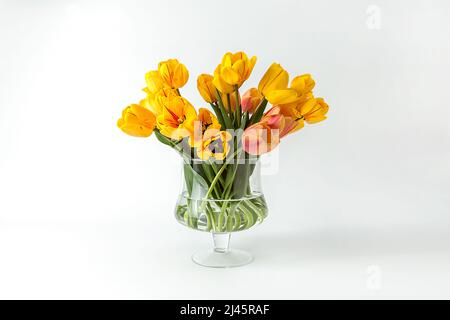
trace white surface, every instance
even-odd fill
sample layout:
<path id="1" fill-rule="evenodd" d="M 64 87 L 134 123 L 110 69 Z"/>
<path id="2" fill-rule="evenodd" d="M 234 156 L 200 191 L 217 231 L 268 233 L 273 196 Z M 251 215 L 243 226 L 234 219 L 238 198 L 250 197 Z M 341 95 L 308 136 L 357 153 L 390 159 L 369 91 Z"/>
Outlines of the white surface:
<path id="1" fill-rule="evenodd" d="M 181 0 L 168 2 L 130 1 L 0 1 L 0 298 L 405 298 L 450 298 L 450 138 L 449 53 L 450 5 L 445 1 L 258 1 L 258 5 L 227 0 L 227 14 L 222 9 L 224 2 L 198 1 L 193 4 Z M 177 57 L 186 64 L 192 77 L 183 92 L 196 106 L 205 106 L 196 91 L 195 78 L 201 72 L 212 72 L 224 52 L 242 50 L 258 56 L 258 62 L 247 86 L 255 85 L 272 60 L 282 63 L 293 75 L 311 71 L 317 82 L 316 94 L 325 97 L 331 108 L 328 120 L 285 139 L 280 147 L 280 167 L 276 174 L 264 177 L 264 185 L 270 208 L 269 219 L 258 228 L 232 236 L 232 246 L 254 252 L 255 263 L 238 269 L 210 270 L 191 263 L 190 254 L 211 244 L 208 234 L 193 232 L 177 224 L 172 212 L 179 187 L 179 164 L 176 156 L 153 137 L 147 140 L 127 137 L 114 126 L 123 107 L 142 98 L 143 74 L 165 58 Z M 368 29 L 366 11 L 370 4 L 379 8 L 381 29 Z"/>

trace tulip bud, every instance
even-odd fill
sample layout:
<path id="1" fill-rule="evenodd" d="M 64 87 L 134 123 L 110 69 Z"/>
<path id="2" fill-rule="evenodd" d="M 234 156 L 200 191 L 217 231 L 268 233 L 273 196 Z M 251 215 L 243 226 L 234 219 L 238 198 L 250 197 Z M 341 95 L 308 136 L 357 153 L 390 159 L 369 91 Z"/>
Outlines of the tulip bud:
<path id="1" fill-rule="evenodd" d="M 246 91 L 242 97 L 241 103 L 242 109 L 242 111 L 245 112 L 254 113 L 263 98 L 263 97 L 259 91 L 255 88 L 250 88 L 250 89 Z"/>
<path id="2" fill-rule="evenodd" d="M 202 74 L 198 77 L 197 82 L 197 87 L 199 92 L 205 101 L 209 103 L 213 103 L 217 101 L 217 94 L 216 89 L 213 84 L 212 82 L 213 80 L 213 76 L 208 74 Z"/>
<path id="3" fill-rule="evenodd" d="M 186 83 L 188 81 L 189 75 L 188 71 L 185 66 L 176 59 L 170 59 L 159 63 L 158 67 L 158 71 L 165 84 L 173 89 L 177 89 L 183 87 Z"/>
<path id="4" fill-rule="evenodd" d="M 228 52 L 223 56 L 222 61 L 218 68 L 221 78 L 228 84 L 232 86 L 236 85 L 239 87 L 248 79 L 254 67 L 257 58 L 254 56 L 249 59 L 247 55 L 243 52 L 239 52 L 233 53 Z"/>
<path id="5" fill-rule="evenodd" d="M 216 69 L 214 73 L 214 76 L 212 82 L 215 88 L 217 88 L 221 93 L 225 94 L 234 92 L 235 89 L 233 85 L 228 84 L 223 78 L 220 71 L 221 66 L 219 65 Z"/>

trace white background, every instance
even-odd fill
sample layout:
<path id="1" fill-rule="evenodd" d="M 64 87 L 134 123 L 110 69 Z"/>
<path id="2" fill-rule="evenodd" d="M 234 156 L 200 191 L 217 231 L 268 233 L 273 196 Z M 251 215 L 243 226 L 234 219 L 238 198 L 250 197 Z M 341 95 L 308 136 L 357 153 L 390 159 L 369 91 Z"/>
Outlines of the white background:
<path id="1" fill-rule="evenodd" d="M 450 129 L 449 60 L 450 4 L 446 1 L 286 1 L 16 1 L 0 1 L 0 298 L 288 298 L 450 298 Z M 285 139 L 280 146 L 279 171 L 263 178 L 271 215 L 260 227 L 232 236 L 232 246 L 252 251 L 255 263 L 238 269 L 214 270 L 199 267 L 189 260 L 194 251 L 211 246 L 209 234 L 191 231 L 177 223 L 172 213 L 180 184 L 180 169 L 177 156 L 154 138 L 140 139 L 125 136 L 115 125 L 123 107 L 142 98 L 145 72 L 156 67 L 158 61 L 177 56 L 190 69 L 190 82 L 181 92 L 198 107 L 205 105 L 195 88 L 198 73 L 211 73 L 225 52 L 242 50 L 258 57 L 257 65 L 244 89 L 256 84 L 272 61 L 280 62 L 293 75 L 310 72 L 316 80 L 316 95 L 325 97 L 330 106 L 329 119 Z"/>

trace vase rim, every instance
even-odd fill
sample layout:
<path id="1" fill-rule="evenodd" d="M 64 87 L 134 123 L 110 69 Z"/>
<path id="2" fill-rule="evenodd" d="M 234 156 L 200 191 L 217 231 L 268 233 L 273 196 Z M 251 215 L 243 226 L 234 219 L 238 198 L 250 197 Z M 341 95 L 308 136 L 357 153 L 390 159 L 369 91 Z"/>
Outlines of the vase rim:
<path id="1" fill-rule="evenodd" d="M 250 200 L 258 198 L 264 197 L 264 194 L 261 192 L 253 192 L 251 195 L 243 197 L 232 199 L 223 199 L 207 198 L 209 199 L 201 198 L 195 198 L 187 196 L 186 192 L 185 191 L 182 195 L 183 198 L 193 201 L 211 202 L 215 203 L 220 202 L 238 202 L 246 200 Z"/>

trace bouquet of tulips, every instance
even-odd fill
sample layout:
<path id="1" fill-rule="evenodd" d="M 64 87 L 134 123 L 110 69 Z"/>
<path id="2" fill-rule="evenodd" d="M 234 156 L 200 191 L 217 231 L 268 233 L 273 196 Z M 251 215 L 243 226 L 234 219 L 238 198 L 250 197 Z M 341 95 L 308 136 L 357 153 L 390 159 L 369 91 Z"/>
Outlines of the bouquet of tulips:
<path id="1" fill-rule="evenodd" d="M 120 129 L 131 136 L 148 137 L 153 133 L 160 142 L 176 150 L 182 156 L 185 185 L 185 191 L 176 208 L 176 215 L 179 220 L 190 227 L 197 229 L 216 232 L 228 232 L 246 229 L 265 218 L 267 209 L 264 198 L 252 189 L 250 178 L 260 155 L 271 151 L 279 144 L 281 139 L 303 128 L 305 123 L 312 124 L 326 119 L 328 106 L 323 99 L 314 97 L 312 91 L 316 83 L 308 73 L 294 77 L 290 84 L 288 72 L 279 64 L 273 63 L 267 70 L 260 81 L 258 87 L 249 89 L 241 96 L 239 89 L 250 76 L 256 62 L 256 57 L 249 57 L 243 52 L 225 54 L 213 74 L 200 74 L 197 79 L 197 87 L 200 94 L 212 109 L 201 108 L 197 111 L 189 101 L 181 94 L 180 89 L 188 82 L 189 74 L 185 66 L 175 59 L 159 62 L 157 70 L 150 71 L 145 75 L 146 85 L 144 89 L 146 97 L 137 104 L 132 104 L 125 108 L 117 124 Z"/>

